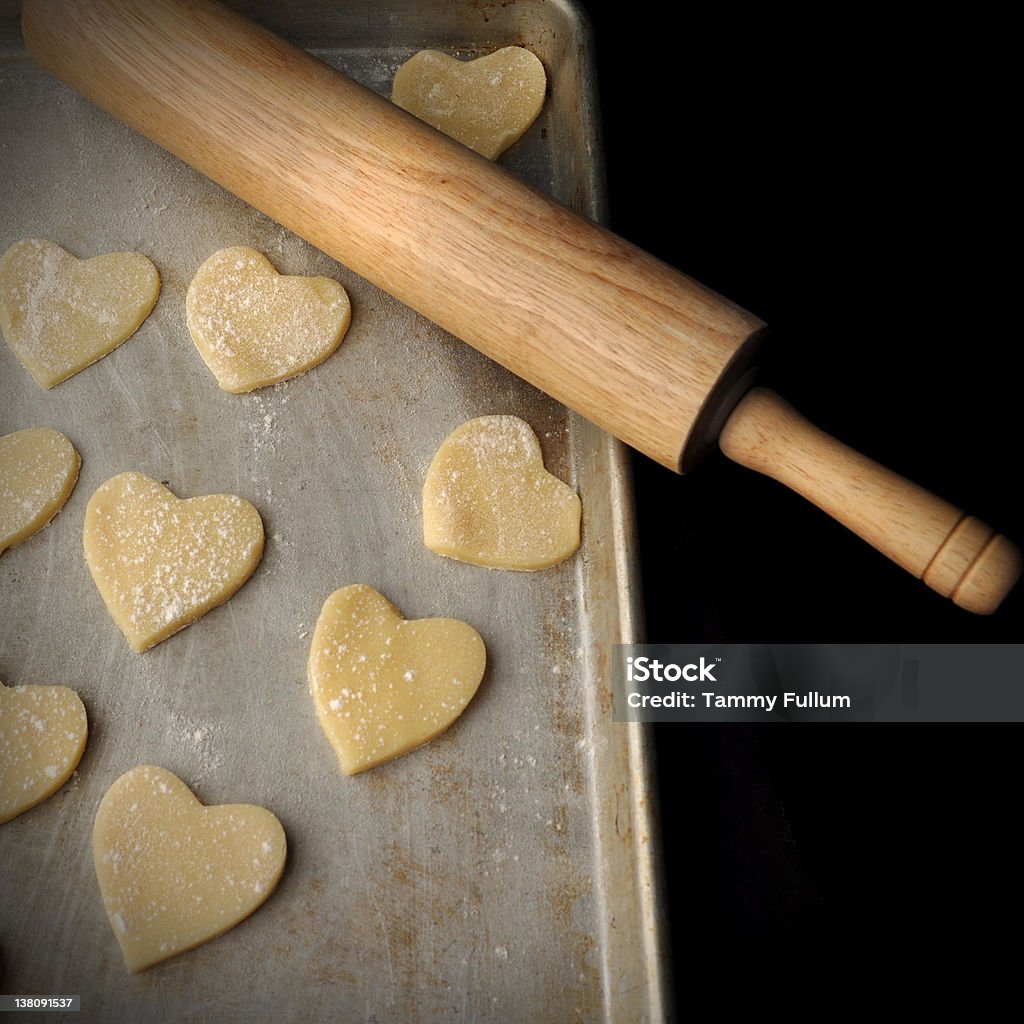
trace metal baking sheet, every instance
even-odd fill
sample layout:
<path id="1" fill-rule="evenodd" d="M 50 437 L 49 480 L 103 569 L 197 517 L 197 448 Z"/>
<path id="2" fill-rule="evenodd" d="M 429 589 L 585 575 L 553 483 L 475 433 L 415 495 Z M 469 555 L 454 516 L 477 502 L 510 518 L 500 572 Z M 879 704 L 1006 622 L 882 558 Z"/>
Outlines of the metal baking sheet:
<path id="1" fill-rule="evenodd" d="M 161 301 L 138 333 L 114 353 L 49 392 L 37 388 L 6 345 L 0 347 L 0 434 L 44 424 L 66 432 L 83 455 L 81 478 L 66 507 L 46 530 L 0 558 L 0 677 L 9 684 L 62 684 L 78 690 L 88 710 L 91 737 L 77 774 L 57 795 L 0 828 L 0 991 L 12 994 L 81 994 L 80 1020 L 642 1021 L 668 1013 L 647 732 L 611 721 L 609 647 L 639 638 L 628 462 L 617 443 L 81 99 L 35 66 L 21 45 L 17 3 L 0 0 L 0 252 L 25 235 L 51 238 L 80 256 L 134 248 L 153 260 L 162 275 Z M 220 939 L 135 976 L 126 972 L 100 901 L 90 851 L 92 819 L 102 794 L 121 773 L 140 763 L 160 764 L 179 775 L 205 803 L 252 802 L 271 809 L 286 827 L 290 857 L 278 889 L 259 911 Z M 512 171 L 596 218 L 604 212 L 590 37 L 568 2 L 311 2 L 234 5 L 382 94 L 402 60 L 427 45 L 466 56 L 512 42 L 530 46 L 546 64 L 552 90 L 538 124 L 502 159 Z M 486 640 L 490 665 L 476 699 L 451 730 L 424 748 L 360 776 L 344 779 L 316 720 L 304 677 L 310 637 L 322 602 L 335 588 L 353 582 L 370 582 L 410 616 L 451 615 L 472 623 Z M 179 496 L 231 491 L 253 501 L 265 520 L 268 548 L 257 573 L 228 603 L 143 656 L 132 653 L 103 606 L 82 559 L 81 526 L 88 497 L 106 478 L 130 468 L 167 482 Z M 426 467 L 441 440 L 460 422 L 485 413 L 513 413 L 534 425 L 551 471 L 575 485 L 583 499 L 585 537 L 578 556 L 535 575 L 489 571 L 437 557 L 421 542 L 420 491 Z M 184 292 L 195 269 L 214 250 L 234 243 L 256 246 L 284 273 L 327 274 L 343 282 L 353 300 L 353 324 L 339 352 L 304 377 L 242 397 L 221 392 L 194 350 L 184 322 Z"/>

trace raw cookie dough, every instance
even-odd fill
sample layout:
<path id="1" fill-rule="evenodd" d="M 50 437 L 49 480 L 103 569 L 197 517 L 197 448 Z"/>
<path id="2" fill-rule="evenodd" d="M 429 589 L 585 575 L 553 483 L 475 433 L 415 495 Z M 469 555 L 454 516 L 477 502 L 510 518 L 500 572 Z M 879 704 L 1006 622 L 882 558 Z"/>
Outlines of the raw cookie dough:
<path id="1" fill-rule="evenodd" d="M 224 391 L 241 394 L 301 374 L 325 360 L 338 348 L 350 324 L 351 310 L 347 293 L 337 281 L 324 277 L 281 276 L 263 255 L 250 247 L 236 246 L 217 251 L 200 266 L 187 291 L 186 302 L 187 323 L 196 348 Z"/>
<path id="2" fill-rule="evenodd" d="M 249 502 L 235 495 L 219 494 L 180 499 L 158 482 L 138 472 L 126 472 L 112 478 L 98 488 L 87 505 L 83 535 L 85 558 L 105 604 L 134 651 L 142 651 L 162 641 L 231 597 L 256 569 L 264 551 L 264 531 L 259 513 Z"/>
<path id="3" fill-rule="evenodd" d="M 436 50 L 421 50 L 399 68 L 393 83 L 392 102 L 489 159 L 494 159 L 521 137 L 539 114 L 545 97 L 546 77 L 543 64 L 533 53 L 522 47 L 510 46 L 471 61 L 461 61 Z"/>
<path id="4" fill-rule="evenodd" d="M 14 243 L 0 259 L 0 327 L 10 347 L 41 387 L 50 388 L 100 359 L 130 337 L 141 325 L 156 304 L 160 289 L 160 277 L 154 265 L 146 257 L 134 252 L 109 253 L 81 261 L 52 241 L 30 238 Z"/>
<path id="5" fill-rule="evenodd" d="M 286 838 L 278 818 L 262 807 L 240 804 L 205 807 L 179 778 L 161 767 L 139 766 L 122 775 L 108 790 L 98 808 L 93 831 L 93 857 L 103 904 L 129 970 L 134 973 L 214 939 L 246 918 L 268 898 L 280 878 L 286 858 Z"/>
<path id="6" fill-rule="evenodd" d="M 395 607 L 372 587 L 360 584 L 345 587 L 332 594 L 323 606 L 314 632 L 308 666 L 308 677 L 318 719 L 335 750 L 343 774 L 352 775 L 399 756 L 433 739 L 457 719 L 477 690 L 485 669 L 486 653 L 482 639 L 472 627 L 455 619 L 437 618 L 406 621 Z"/>
<path id="7" fill-rule="evenodd" d="M 43 801 L 57 791 L 73 773 L 85 748 L 88 729 L 85 709 L 76 692 L 62 686 L 27 686 L 7 687 L 0 681 L 0 823 L 6 822 Z"/>
<path id="8" fill-rule="evenodd" d="M 56 430 L 39 427 L 24 429 L 0 438 L 0 553 L 22 542 L 47 525 L 68 500 L 77 482 L 81 461 L 80 456 L 68 438 Z"/>
<path id="9" fill-rule="evenodd" d="M 581 504 L 574 490 L 544 470 L 539 442 L 529 425 L 515 416 L 482 416 L 460 426 L 443 442 L 429 467 L 423 491 L 423 526 L 425 546 L 440 554 L 484 567 L 535 571 L 561 562 L 577 550 L 580 542 Z"/>

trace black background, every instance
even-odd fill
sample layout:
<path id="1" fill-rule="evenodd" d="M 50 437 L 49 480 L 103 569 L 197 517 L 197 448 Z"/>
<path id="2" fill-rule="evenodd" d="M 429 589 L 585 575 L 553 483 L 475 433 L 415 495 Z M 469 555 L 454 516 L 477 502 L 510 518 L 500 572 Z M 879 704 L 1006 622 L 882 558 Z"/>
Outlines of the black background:
<path id="1" fill-rule="evenodd" d="M 761 379 L 828 431 L 1021 541 L 1024 527 L 1019 489 L 1019 329 L 1012 300 L 1018 275 L 1016 49 L 1008 7 L 849 3 L 591 4 L 612 221 L 616 231 L 766 319 L 773 334 L 761 357 Z M 728 983 L 729 999 L 786 995 L 778 958 L 798 956 L 804 985 L 814 964 L 864 981 L 907 976 L 910 964 L 1007 948 L 1002 927 L 1016 928 L 1021 906 L 1017 725 L 824 725 L 787 728 L 667 725 L 656 731 L 667 892 L 681 1016 L 695 995 Z M 1021 588 L 990 618 L 978 618 L 955 608 L 798 497 L 717 455 L 682 479 L 638 456 L 634 462 L 648 639 L 658 642 L 1012 642 L 1020 639 Z"/>

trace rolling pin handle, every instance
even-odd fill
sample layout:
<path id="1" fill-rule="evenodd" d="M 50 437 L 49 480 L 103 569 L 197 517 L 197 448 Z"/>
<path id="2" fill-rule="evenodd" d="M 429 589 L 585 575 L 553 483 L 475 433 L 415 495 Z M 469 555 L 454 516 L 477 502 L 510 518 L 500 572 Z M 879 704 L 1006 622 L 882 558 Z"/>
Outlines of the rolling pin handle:
<path id="1" fill-rule="evenodd" d="M 779 481 L 817 505 L 943 596 L 951 598 L 958 606 L 978 614 L 992 614 L 1020 577 L 1024 564 L 1017 546 L 974 517 L 845 445 L 817 428 L 774 392 L 757 386 L 741 399 L 719 436 L 719 446 L 730 459 Z"/>

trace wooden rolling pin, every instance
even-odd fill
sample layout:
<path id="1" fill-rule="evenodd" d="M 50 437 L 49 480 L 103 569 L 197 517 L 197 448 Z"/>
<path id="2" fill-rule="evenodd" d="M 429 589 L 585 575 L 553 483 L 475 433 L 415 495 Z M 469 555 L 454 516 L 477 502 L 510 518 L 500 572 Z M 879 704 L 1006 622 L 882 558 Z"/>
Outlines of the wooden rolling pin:
<path id="1" fill-rule="evenodd" d="M 762 324 L 755 316 L 532 188 L 295 47 L 212 0 L 24 0 L 23 31 L 28 49 L 47 69 L 95 102 L 351 269 L 629 444 L 679 473 L 689 468 L 717 440 L 728 457 L 788 484 L 945 596 L 973 612 L 992 613 L 1021 573 L 1021 556 L 1014 545 L 974 518 L 822 434 L 771 391 L 749 388 L 748 368 Z"/>

